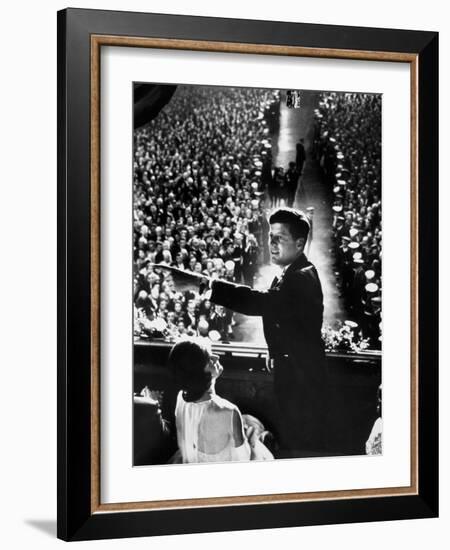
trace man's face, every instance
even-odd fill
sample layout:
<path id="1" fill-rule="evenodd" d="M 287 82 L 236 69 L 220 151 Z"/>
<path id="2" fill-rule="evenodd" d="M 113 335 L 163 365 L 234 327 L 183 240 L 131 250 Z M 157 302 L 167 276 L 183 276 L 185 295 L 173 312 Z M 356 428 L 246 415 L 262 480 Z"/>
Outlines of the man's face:
<path id="1" fill-rule="evenodd" d="M 173 323 L 174 323 L 175 319 L 175 313 L 171 311 L 169 311 L 167 317 L 168 322 Z"/>
<path id="2" fill-rule="evenodd" d="M 303 252 L 304 246 L 304 239 L 302 238 L 294 239 L 287 225 L 283 223 L 274 223 L 270 225 L 269 242 L 272 262 L 283 267 L 293 262 Z"/>

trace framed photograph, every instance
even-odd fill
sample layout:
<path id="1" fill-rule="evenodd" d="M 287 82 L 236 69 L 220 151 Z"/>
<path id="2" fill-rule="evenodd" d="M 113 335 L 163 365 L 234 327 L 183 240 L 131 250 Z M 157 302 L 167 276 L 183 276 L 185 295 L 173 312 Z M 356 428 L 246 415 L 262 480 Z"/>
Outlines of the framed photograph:
<path id="1" fill-rule="evenodd" d="M 429 32 L 69 9 L 58 14 L 58 538 L 77 540 L 433 517 L 438 515 L 437 207 L 438 71 L 438 33 Z"/>

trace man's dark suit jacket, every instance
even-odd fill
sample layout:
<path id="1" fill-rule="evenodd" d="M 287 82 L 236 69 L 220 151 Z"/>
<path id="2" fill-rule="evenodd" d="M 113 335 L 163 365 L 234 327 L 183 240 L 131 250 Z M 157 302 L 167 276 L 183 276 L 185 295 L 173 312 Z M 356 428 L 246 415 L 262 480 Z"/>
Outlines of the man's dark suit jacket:
<path id="1" fill-rule="evenodd" d="M 245 315 L 262 316 L 265 336 L 270 355 L 275 359 L 279 356 L 289 355 L 300 370 L 304 371 L 305 376 L 320 379 L 323 366 L 318 363 L 319 359 L 323 361 L 324 351 L 321 333 L 323 314 L 323 296 L 320 281 L 315 267 L 302 255 L 289 266 L 281 280 L 273 287 L 264 291 L 255 290 L 248 287 L 221 281 L 213 281 L 211 301 Z"/>
<path id="2" fill-rule="evenodd" d="M 291 432 L 294 428 L 303 430 L 295 444 L 296 448 L 300 447 L 318 448 L 323 442 L 321 411 L 325 406 L 327 381 L 324 348 L 321 332 L 323 313 L 323 295 L 317 271 L 313 265 L 303 254 L 290 265 L 279 282 L 266 291 L 255 290 L 248 287 L 220 281 L 213 281 L 211 301 L 246 315 L 262 316 L 265 336 L 270 356 L 274 359 L 274 378 L 275 394 L 280 406 L 282 418 Z"/>

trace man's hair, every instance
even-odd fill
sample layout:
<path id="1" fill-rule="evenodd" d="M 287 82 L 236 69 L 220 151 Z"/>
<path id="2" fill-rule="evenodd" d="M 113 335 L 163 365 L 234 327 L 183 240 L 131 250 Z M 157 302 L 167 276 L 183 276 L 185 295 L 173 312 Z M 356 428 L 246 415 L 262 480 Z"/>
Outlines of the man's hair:
<path id="1" fill-rule="evenodd" d="M 269 219 L 269 224 L 278 223 L 282 223 L 287 225 L 291 234 L 294 239 L 303 238 L 306 240 L 308 236 L 310 228 L 310 223 L 306 215 L 302 211 L 286 207 L 284 208 L 279 208 L 272 213 Z"/>
<path id="2" fill-rule="evenodd" d="M 190 338 L 184 339 L 175 344 L 170 353 L 169 358 L 169 363 L 173 369 L 175 379 L 175 383 L 183 392 L 183 398 L 187 401 L 197 401 L 209 387 L 211 383 L 211 373 L 205 372 L 205 368 L 210 359 L 210 348 L 202 339 L 196 338 Z"/>

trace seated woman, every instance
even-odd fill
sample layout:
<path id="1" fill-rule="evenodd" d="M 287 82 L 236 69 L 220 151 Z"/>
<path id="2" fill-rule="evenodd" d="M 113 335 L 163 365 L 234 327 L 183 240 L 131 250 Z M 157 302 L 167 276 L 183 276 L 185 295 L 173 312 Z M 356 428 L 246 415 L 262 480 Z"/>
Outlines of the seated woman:
<path id="1" fill-rule="evenodd" d="M 264 460 L 272 460 L 274 455 L 257 439 L 255 431 L 249 441 L 245 433 L 243 420 L 238 407 L 229 401 L 218 396 L 215 391 L 215 381 L 221 374 L 223 369 L 218 356 L 212 354 L 210 344 L 207 339 L 192 338 L 179 341 L 173 348 L 168 359 L 174 370 L 176 385 L 181 389 L 178 393 L 175 412 L 177 436 L 179 450 L 170 462 L 174 463 L 178 462 L 189 463 Z"/>

